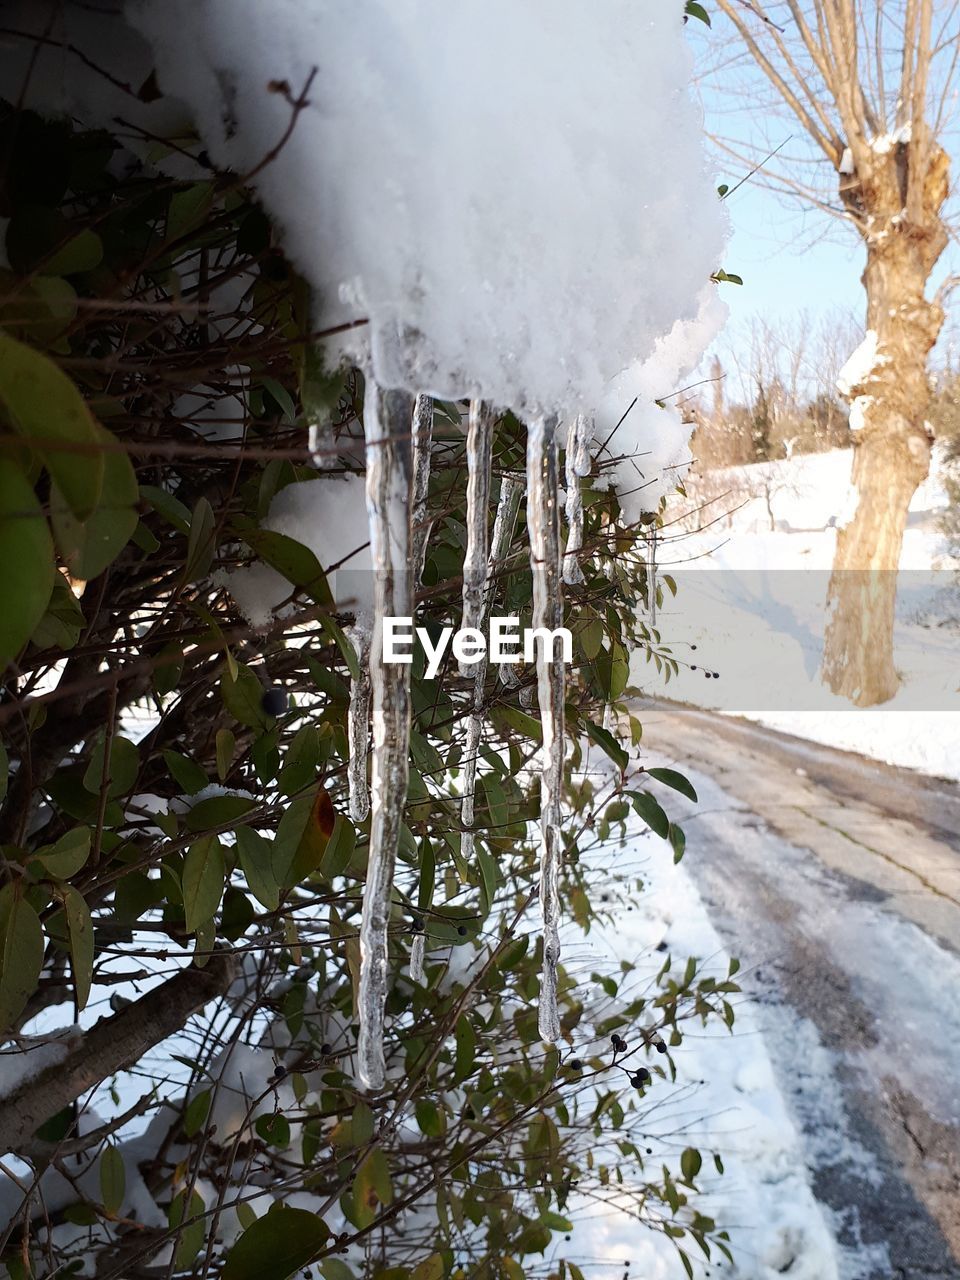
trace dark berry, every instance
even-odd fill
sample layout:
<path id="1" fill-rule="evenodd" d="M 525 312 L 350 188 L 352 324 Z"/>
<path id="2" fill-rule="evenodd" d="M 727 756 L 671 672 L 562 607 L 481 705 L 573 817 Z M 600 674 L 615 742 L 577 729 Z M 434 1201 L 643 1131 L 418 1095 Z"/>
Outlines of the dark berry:
<path id="1" fill-rule="evenodd" d="M 411 919 L 411 928 L 416 933 L 422 932 L 424 923 L 422 918 L 418 916 L 413 916 Z"/>
<path id="2" fill-rule="evenodd" d="M 457 930 L 459 936 L 463 937 L 467 935 L 467 929 L 464 925 L 460 925 Z"/>
<path id="3" fill-rule="evenodd" d="M 277 717 L 283 715 L 287 708 L 288 702 L 287 692 L 278 686 L 264 691 L 261 700 L 261 705 L 264 712 L 270 716 Z"/>
<path id="4" fill-rule="evenodd" d="M 582 1062 L 578 1059 L 574 1059 L 569 1061 L 567 1065 L 571 1070 L 578 1071 L 582 1071 Z"/>
<path id="5" fill-rule="evenodd" d="M 319 1052 L 323 1056 L 329 1055 L 331 1051 L 331 1046 L 325 1042 L 321 1044 Z"/>
<path id="6" fill-rule="evenodd" d="M 721 675 L 717 672 L 713 672 L 713 678 L 715 679 L 719 679 Z"/>
<path id="7" fill-rule="evenodd" d="M 691 671 L 695 671 L 698 669 L 696 665 L 695 664 L 691 664 L 690 669 Z"/>
<path id="8" fill-rule="evenodd" d="M 668 1047 L 663 1040 L 658 1040 L 655 1045 L 657 1052 L 664 1054 L 668 1052 Z"/>
<path id="9" fill-rule="evenodd" d="M 695 644 L 691 644 L 690 646 L 691 650 L 695 651 L 696 650 L 698 646 Z"/>

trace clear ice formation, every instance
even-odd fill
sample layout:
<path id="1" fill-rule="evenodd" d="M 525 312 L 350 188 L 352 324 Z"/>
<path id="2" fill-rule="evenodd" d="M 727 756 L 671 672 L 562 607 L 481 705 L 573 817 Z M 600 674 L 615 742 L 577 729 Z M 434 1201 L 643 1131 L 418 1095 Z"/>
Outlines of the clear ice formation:
<path id="1" fill-rule="evenodd" d="M 348 711 L 348 736 L 349 758 L 347 770 L 349 815 L 353 821 L 359 823 L 365 821 L 369 813 L 369 793 L 367 779 L 367 751 L 369 731 L 371 686 L 370 671 L 370 658 L 372 621 L 368 615 L 360 615 L 346 634 L 356 654 L 359 671 L 358 677 L 351 680 L 350 697 Z"/>
<path id="2" fill-rule="evenodd" d="M 563 582 L 568 585 L 583 584 L 584 578 L 576 555 L 582 547 L 583 533 L 583 504 L 579 480 L 591 472 L 590 444 L 593 436 L 592 422 L 583 415 L 578 415 L 571 421 L 568 431 L 565 456 L 565 470 L 566 492 L 565 512 L 568 528 L 568 533 L 563 563 Z"/>
<path id="3" fill-rule="evenodd" d="M 414 460 L 414 484 L 412 517 L 413 531 L 413 556 L 412 561 L 416 583 L 420 580 L 423 570 L 427 543 L 429 539 L 430 527 L 427 517 L 432 448 L 434 409 L 433 398 L 422 393 L 417 395 L 414 407 L 412 431 Z"/>
<path id="4" fill-rule="evenodd" d="M 366 491 L 374 585 L 374 622 L 370 656 L 373 737 L 372 810 L 367 877 L 363 898 L 360 945 L 358 1069 L 361 1081 L 370 1090 L 383 1087 L 385 1073 L 383 1034 L 388 972 L 388 932 L 395 861 L 407 792 L 410 722 L 410 665 L 385 664 L 381 661 L 383 618 L 413 615 L 412 536 L 412 396 L 402 391 L 382 390 L 368 377 L 364 413 L 366 452 Z"/>
<path id="5" fill-rule="evenodd" d="M 481 400 L 472 400 L 470 404 L 466 448 L 467 470 L 466 521 L 467 541 L 463 564 L 463 600 L 462 629 L 482 627 L 481 617 L 488 567 L 488 522 L 493 434 L 493 414 L 490 404 Z M 460 663 L 460 673 L 464 678 L 474 674 L 475 664 Z"/>
<path id="6" fill-rule="evenodd" d="M 543 923 L 543 962 L 538 1022 L 541 1039 L 554 1044 L 560 1035 L 557 993 L 557 971 L 559 959 L 560 879 L 562 852 L 560 820 L 564 749 L 564 667 L 561 661 L 548 662 L 546 644 L 538 644 L 536 664 L 538 700 L 542 730 L 540 903 Z M 559 503 L 555 422 L 539 416 L 529 424 L 527 442 L 527 518 L 533 586 L 533 627 L 555 631 L 563 622 L 559 525 Z"/>
<path id="7" fill-rule="evenodd" d="M 487 669 L 487 659 L 483 656 L 478 663 L 468 668 L 474 675 L 471 712 L 467 719 L 461 799 L 461 821 L 464 828 L 461 834 L 461 855 L 468 860 L 473 856 L 475 849 L 473 827 L 477 763 L 482 731 L 482 708 Z M 514 478 L 507 476 L 502 479 L 500 493 L 488 560 L 485 568 L 479 615 L 475 624 L 482 630 L 490 610 L 497 577 L 507 557 L 513 539 L 522 491 L 522 484 Z"/>

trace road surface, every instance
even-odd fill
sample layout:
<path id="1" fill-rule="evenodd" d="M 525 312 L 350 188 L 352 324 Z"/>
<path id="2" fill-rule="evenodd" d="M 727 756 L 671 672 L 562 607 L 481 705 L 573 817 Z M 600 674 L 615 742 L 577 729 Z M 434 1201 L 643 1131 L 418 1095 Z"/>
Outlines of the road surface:
<path id="1" fill-rule="evenodd" d="M 685 863 L 724 942 L 743 964 L 745 991 L 759 1004 L 768 1050 L 802 1136 L 813 1189 L 848 1257 L 860 1257 L 858 1280 L 960 1280 L 960 791 L 955 784 L 922 777 L 730 718 L 658 701 L 641 707 L 649 764 L 675 763 L 695 781 L 701 802 L 684 821 L 689 843 Z"/>

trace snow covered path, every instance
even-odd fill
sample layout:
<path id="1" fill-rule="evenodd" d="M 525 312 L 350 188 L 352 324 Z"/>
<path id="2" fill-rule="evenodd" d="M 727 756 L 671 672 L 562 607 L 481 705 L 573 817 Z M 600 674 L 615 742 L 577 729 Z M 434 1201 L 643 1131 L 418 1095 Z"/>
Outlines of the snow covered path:
<path id="1" fill-rule="evenodd" d="M 840 1272 L 853 1280 L 957 1280 L 960 1276 L 960 793 L 955 787 L 694 709 L 660 703 L 644 708 L 645 741 L 651 764 L 678 763 L 696 784 L 701 801 L 683 816 L 689 847 L 684 862 L 723 941 L 743 963 L 745 993 L 751 996 L 781 1092 L 793 1109 L 814 1191 L 850 1264 Z"/>

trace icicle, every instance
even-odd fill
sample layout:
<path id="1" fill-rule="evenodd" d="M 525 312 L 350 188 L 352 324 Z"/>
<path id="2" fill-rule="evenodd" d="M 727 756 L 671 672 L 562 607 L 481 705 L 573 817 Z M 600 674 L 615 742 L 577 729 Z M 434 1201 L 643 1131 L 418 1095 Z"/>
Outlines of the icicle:
<path id="1" fill-rule="evenodd" d="M 582 548 L 583 532 L 583 505 L 579 477 L 589 474 L 591 466 L 589 443 L 592 437 L 591 425 L 585 416 L 579 415 L 571 422 L 568 432 L 565 459 L 566 500 L 565 511 L 568 528 L 568 534 L 563 564 L 563 582 L 569 585 L 582 584 L 584 579 L 576 554 Z"/>
<path id="2" fill-rule="evenodd" d="M 560 1036 L 557 996 L 557 969 L 559 958 L 559 900 L 562 847 L 560 827 L 564 745 L 564 700 L 565 670 L 561 660 L 548 662 L 547 646 L 541 642 L 537 652 L 537 689 L 543 740 L 541 786 L 541 861 L 540 900 L 543 919 L 544 954 L 538 1023 L 542 1039 L 553 1044 Z M 563 624 L 562 612 L 557 463 L 554 425 L 541 417 L 529 424 L 527 444 L 527 517 L 533 585 L 533 627 L 554 631 Z"/>
<path id="3" fill-rule="evenodd" d="M 348 712 L 348 743 L 349 747 L 348 780 L 349 812 L 353 822 L 363 822 L 369 814 L 369 795 L 366 766 L 369 730 L 371 685 L 370 676 L 371 620 L 369 615 L 360 615 L 353 627 L 349 628 L 346 634 L 356 653 L 360 676 L 351 681 L 350 698 Z"/>
<path id="4" fill-rule="evenodd" d="M 424 975 L 425 943 L 425 934 L 421 932 L 414 936 L 411 948 L 409 970 L 411 980 L 416 983 L 422 983 Z"/>
<path id="5" fill-rule="evenodd" d="M 648 551 L 648 564 L 647 568 L 650 618 L 652 627 L 656 625 L 657 594 L 656 579 L 656 569 L 657 531 L 655 523 L 650 529 Z"/>
<path id="6" fill-rule="evenodd" d="M 413 417 L 414 485 L 412 520 L 413 524 L 413 565 L 416 583 L 420 580 L 423 571 L 426 548 L 431 527 L 427 520 L 429 482 L 430 478 L 434 409 L 433 398 L 420 393 L 416 398 Z"/>
<path id="7" fill-rule="evenodd" d="M 318 469 L 327 470 L 337 466 L 336 443 L 331 422 L 327 420 L 320 422 L 311 422 L 308 426 L 308 449 L 313 463 Z"/>
<path id="8" fill-rule="evenodd" d="M 410 665 L 382 663 L 382 627 L 385 616 L 412 616 L 411 528 L 412 398 L 402 391 L 382 391 L 368 376 L 364 420 L 366 443 L 366 490 L 374 584 L 374 625 L 370 656 L 373 738 L 372 819 L 360 934 L 359 1020 L 358 1063 L 360 1079 L 367 1088 L 381 1088 L 384 1081 L 383 1023 L 388 971 L 388 928 L 396 854 L 407 791 L 410 720 Z"/>
<path id="9" fill-rule="evenodd" d="M 486 680 L 487 662 L 484 656 L 478 663 L 468 669 L 475 672 L 471 712 L 467 720 L 463 770 L 464 774 L 461 805 L 461 822 L 465 829 L 461 834 L 461 853 L 464 859 L 470 861 L 476 851 L 473 831 L 475 794 L 476 773 L 482 727 L 481 711 Z M 523 485 L 512 477 L 503 477 L 481 598 L 481 609 L 476 625 L 482 629 L 490 612 L 497 576 L 505 561 L 512 543 Z"/>
<path id="10" fill-rule="evenodd" d="M 476 677 L 471 714 L 467 718 L 463 765 L 463 782 L 461 800 L 461 822 L 464 829 L 461 833 L 461 856 L 469 862 L 475 853 L 475 840 L 472 828 L 475 818 L 475 799 L 476 777 L 482 722 L 478 712 L 482 699 L 484 684 L 483 677 L 479 671 Z M 481 666 L 485 675 L 486 664 L 482 659 Z"/>
<path id="11" fill-rule="evenodd" d="M 490 497 L 490 474 L 492 453 L 493 417 L 491 406 L 486 401 L 472 400 L 470 404 L 466 450 L 468 473 L 466 505 L 467 541 L 463 564 L 463 629 L 480 627 L 488 563 L 488 528 Z M 460 663 L 460 674 L 465 677 L 473 675 L 473 664 Z"/>

